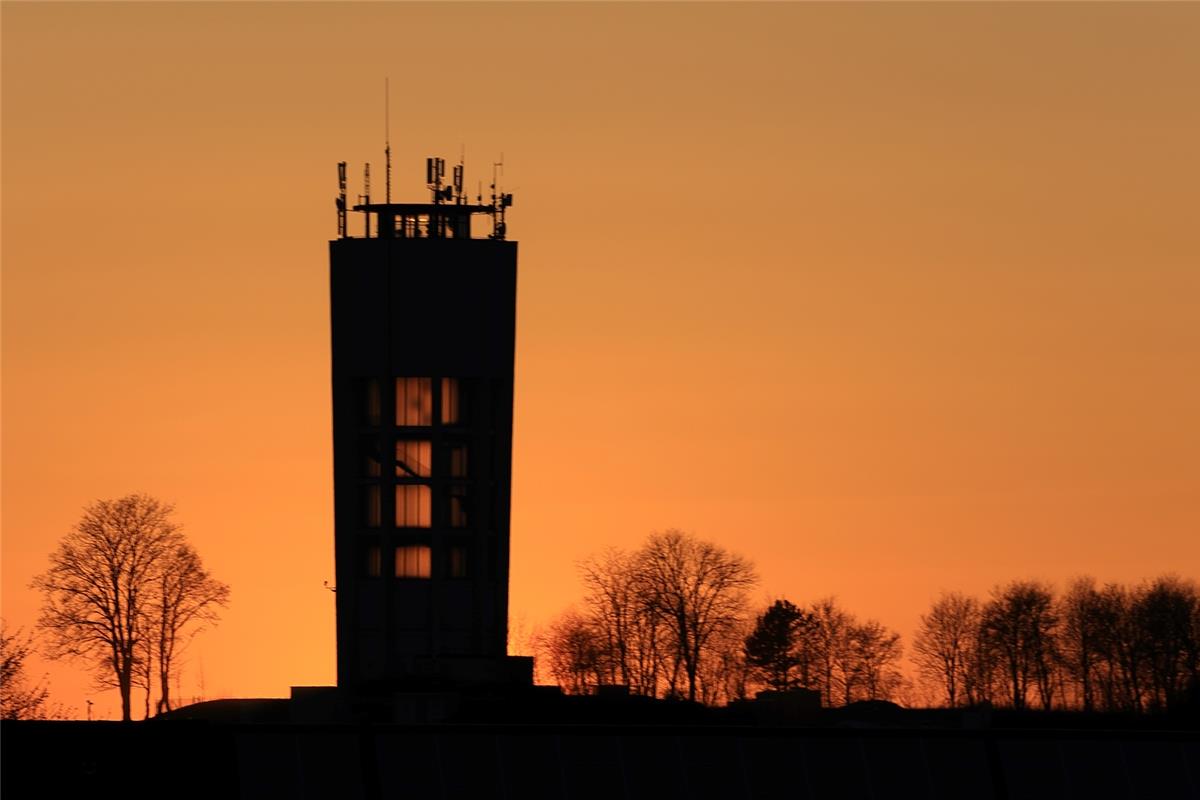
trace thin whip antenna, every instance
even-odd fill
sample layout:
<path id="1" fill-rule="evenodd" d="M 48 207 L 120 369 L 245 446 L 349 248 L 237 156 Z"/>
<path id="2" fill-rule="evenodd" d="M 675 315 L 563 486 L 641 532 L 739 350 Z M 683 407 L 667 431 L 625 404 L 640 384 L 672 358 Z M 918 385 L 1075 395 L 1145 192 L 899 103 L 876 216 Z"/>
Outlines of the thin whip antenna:
<path id="1" fill-rule="evenodd" d="M 385 76 L 385 190 L 385 202 L 390 205 L 391 171 L 390 132 L 390 91 L 389 78 Z"/>

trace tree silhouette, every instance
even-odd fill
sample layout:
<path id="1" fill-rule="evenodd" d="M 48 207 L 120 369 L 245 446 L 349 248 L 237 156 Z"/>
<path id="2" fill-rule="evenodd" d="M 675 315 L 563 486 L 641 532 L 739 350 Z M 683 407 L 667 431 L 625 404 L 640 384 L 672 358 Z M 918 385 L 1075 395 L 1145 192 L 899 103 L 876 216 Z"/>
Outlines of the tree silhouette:
<path id="1" fill-rule="evenodd" d="M 547 629 L 536 636 L 538 649 L 542 653 L 550 675 L 564 691 L 570 694 L 583 694 L 601 682 L 607 671 L 606 656 L 602 646 L 603 640 L 590 618 L 572 609 L 565 612 L 552 622 Z"/>
<path id="2" fill-rule="evenodd" d="M 939 685 L 944 692 L 948 707 L 958 706 L 969 679 L 968 673 L 980 622 L 979 602 L 973 598 L 957 593 L 944 593 L 935 602 L 928 613 L 921 615 L 918 628 L 913 641 L 913 661 L 923 676 Z"/>
<path id="3" fill-rule="evenodd" d="M 682 684 L 686 682 L 688 699 L 710 702 L 744 695 L 747 669 L 741 651 L 746 591 L 756 581 L 751 564 L 740 557 L 676 530 L 651 535 L 643 547 L 632 553 L 610 549 L 579 564 L 586 591 L 582 610 L 566 612 L 539 637 L 539 648 L 550 671 L 567 691 L 580 691 L 594 684 L 617 683 L 628 686 L 632 692 L 648 696 L 683 696 Z"/>
<path id="4" fill-rule="evenodd" d="M 750 619 L 741 619 L 737 624 L 726 629 L 722 637 L 711 645 L 712 656 L 703 662 L 699 683 L 701 687 L 700 701 L 711 706 L 747 698 L 753 671 L 745 656 L 744 643 L 751 630 Z"/>
<path id="5" fill-rule="evenodd" d="M 687 679 L 687 698 L 697 700 L 698 677 L 711 645 L 736 626 L 745 613 L 748 590 L 758 581 L 752 565 L 740 556 L 676 530 L 653 534 L 638 553 L 636 566 L 639 588 L 647 610 L 663 622 L 674 659 L 673 674 L 681 666 Z"/>
<path id="6" fill-rule="evenodd" d="M 218 608 L 227 605 L 230 587 L 211 576 L 204 567 L 198 554 L 188 542 L 179 542 L 167 551 L 153 583 L 149 610 L 160 690 L 156 709 L 158 714 L 171 709 L 169 685 L 178 655 L 189 639 L 201 630 L 204 623 L 215 623 L 218 619 Z"/>
<path id="7" fill-rule="evenodd" d="M 601 639 L 601 645 L 606 653 L 604 681 L 608 683 L 627 685 L 634 694 L 657 696 L 661 679 L 664 672 L 663 631 L 659 617 L 648 609 L 646 596 L 638 579 L 637 554 L 611 548 L 580 562 L 579 568 L 586 591 L 583 603 L 585 612 Z"/>
<path id="8" fill-rule="evenodd" d="M 983 625 L 987 642 L 1002 664 L 1013 708 L 1026 708 L 1030 687 L 1036 688 L 1046 709 L 1052 706 L 1051 675 L 1055 658 L 1055 638 L 1058 622 L 1053 603 L 1053 593 L 1049 587 L 1033 581 L 1014 581 L 1006 586 L 993 589 L 993 598 L 983 609 Z"/>
<path id="9" fill-rule="evenodd" d="M 50 556 L 51 567 L 33 580 L 32 586 L 43 593 L 43 608 L 37 625 L 47 634 L 47 652 L 53 657 L 70 657 L 90 661 L 100 685 L 117 687 L 121 696 L 123 720 L 131 720 L 131 690 L 152 654 L 166 637 L 178 643 L 179 633 L 215 602 L 224 602 L 228 589 L 212 594 L 211 587 L 186 572 L 195 567 L 179 554 L 190 549 L 172 518 L 173 507 L 149 496 L 136 494 L 113 500 L 100 500 L 86 507 L 82 517 Z M 168 670 L 176 650 L 167 653 Z M 165 637 L 162 630 L 170 628 L 171 634 Z M 194 611 L 198 601 L 202 611 Z"/>
<path id="10" fill-rule="evenodd" d="M 758 616 L 751 634 L 746 638 L 744 646 L 746 660 L 761 680 L 774 690 L 788 690 L 798 684 L 792 674 L 801 664 L 799 649 L 799 631 L 806 621 L 806 614 L 786 599 L 780 599 L 773 602 L 764 613 Z"/>
<path id="11" fill-rule="evenodd" d="M 1154 710 L 1168 709 L 1182 703 L 1187 689 L 1200 681 L 1200 644 L 1197 640 L 1197 621 L 1200 617 L 1200 595 L 1195 584 L 1173 576 L 1162 576 L 1136 592 L 1132 610 L 1135 626 L 1142 633 L 1150 706 Z"/>
<path id="12" fill-rule="evenodd" d="M 1096 678 L 1102 660 L 1106 618 L 1103 612 L 1103 598 L 1091 577 L 1082 577 L 1072 582 L 1059 602 L 1058 613 L 1061 623 L 1059 634 L 1059 647 L 1065 679 L 1075 686 L 1082 709 L 1091 712 L 1096 706 Z"/>
<path id="13" fill-rule="evenodd" d="M 902 677 L 896 666 L 902 655 L 902 647 L 899 634 L 888 629 L 875 619 L 851 625 L 847 639 L 850 656 L 847 685 L 847 703 L 853 699 L 868 700 L 890 699 L 901 683 Z"/>
<path id="14" fill-rule="evenodd" d="M 852 620 L 849 614 L 840 608 L 832 596 L 815 601 L 810 608 L 812 620 L 810 638 L 816 657 L 815 687 L 821 691 L 824 704 L 833 706 L 838 685 L 838 666 L 846 647 L 847 632 Z"/>
<path id="15" fill-rule="evenodd" d="M 66 718 L 65 712 L 60 708 L 49 703 L 49 690 L 43 685 L 31 679 L 26 672 L 26 660 L 34 650 L 34 639 L 32 634 L 25 634 L 21 629 L 10 633 L 6 622 L 0 620 L 0 719 L 10 720 Z"/>

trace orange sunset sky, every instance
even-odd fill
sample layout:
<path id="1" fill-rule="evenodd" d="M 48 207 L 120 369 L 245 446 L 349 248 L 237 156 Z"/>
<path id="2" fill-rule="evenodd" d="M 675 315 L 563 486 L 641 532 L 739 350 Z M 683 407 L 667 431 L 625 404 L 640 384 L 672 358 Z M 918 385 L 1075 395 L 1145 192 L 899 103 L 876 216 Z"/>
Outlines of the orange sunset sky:
<path id="1" fill-rule="evenodd" d="M 168 500 L 209 566 L 234 592 L 223 622 L 191 645 L 180 696 L 285 696 L 289 686 L 335 681 L 333 576 L 327 241 L 335 235 L 336 161 L 349 160 L 353 196 L 368 160 L 382 195 L 383 77 L 390 77 L 394 199 L 424 200 L 423 157 L 465 158 L 471 188 L 504 153 L 506 189 L 515 193 L 509 237 L 520 241 L 511 594 L 512 626 L 519 642 L 581 595 L 574 562 L 609 545 L 636 547 L 650 531 L 677 526 L 748 556 L 762 576 L 758 602 L 783 595 L 801 604 L 834 593 L 846 608 L 908 634 L 940 589 L 978 593 L 1017 577 L 1062 583 L 1080 573 L 1129 583 L 1169 571 L 1200 578 L 1200 4 L 89 4 L 5 2 L 2 7 L 3 305 L 3 615 L 11 626 L 32 627 L 40 600 L 27 586 L 86 503 L 139 490 Z M 116 716 L 116 692 L 95 693 L 82 666 L 38 662 L 59 702 Z"/>

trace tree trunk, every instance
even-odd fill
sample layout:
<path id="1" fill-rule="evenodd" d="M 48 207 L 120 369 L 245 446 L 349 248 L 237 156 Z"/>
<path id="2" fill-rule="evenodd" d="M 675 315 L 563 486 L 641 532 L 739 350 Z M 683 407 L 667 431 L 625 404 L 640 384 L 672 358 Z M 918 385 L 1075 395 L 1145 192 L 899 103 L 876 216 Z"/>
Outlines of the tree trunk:
<path id="1" fill-rule="evenodd" d="M 696 681 L 698 669 L 698 654 L 689 647 L 684 650 L 684 666 L 688 681 L 688 700 L 694 702 L 696 699 Z"/>
<path id="2" fill-rule="evenodd" d="M 127 668 L 119 674 L 119 690 L 121 695 L 122 707 L 122 721 L 128 722 L 132 720 L 131 713 L 131 691 L 132 685 L 131 674 Z"/>
<path id="3" fill-rule="evenodd" d="M 167 671 L 160 674 L 161 682 L 160 697 L 158 703 L 158 713 L 163 713 L 171 710 L 169 690 L 169 677 Z"/>

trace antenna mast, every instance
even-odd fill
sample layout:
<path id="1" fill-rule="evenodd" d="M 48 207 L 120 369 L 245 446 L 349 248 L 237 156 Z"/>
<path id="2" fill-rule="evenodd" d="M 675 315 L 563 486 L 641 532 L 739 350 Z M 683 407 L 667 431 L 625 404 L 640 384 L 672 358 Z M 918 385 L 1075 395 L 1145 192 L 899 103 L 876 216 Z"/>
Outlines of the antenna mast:
<path id="1" fill-rule="evenodd" d="M 491 199 L 490 210 L 493 222 L 493 232 L 489 238 L 499 240 L 504 240 L 506 236 L 505 210 L 512 205 L 512 193 L 503 193 L 503 189 L 499 185 L 499 178 L 503 177 L 504 156 L 501 152 L 500 162 L 493 162 L 493 177 L 491 187 Z"/>
<path id="2" fill-rule="evenodd" d="M 385 76 L 385 170 L 386 174 L 385 181 L 385 202 L 390 204 L 391 200 L 390 190 L 391 188 L 391 164 L 390 141 L 390 92 L 389 79 Z"/>
<path id="3" fill-rule="evenodd" d="M 346 190 L 346 171 L 347 163 L 343 161 L 338 163 L 338 172 L 339 194 L 336 202 L 338 214 L 337 218 L 338 226 L 338 238 L 346 238 L 347 234 L 347 213 Z"/>
<path id="4" fill-rule="evenodd" d="M 370 206 L 370 165 L 368 161 L 364 166 L 364 192 L 363 199 L 364 205 Z M 364 234 L 366 238 L 370 238 L 370 214 L 368 210 L 364 215 Z"/>

